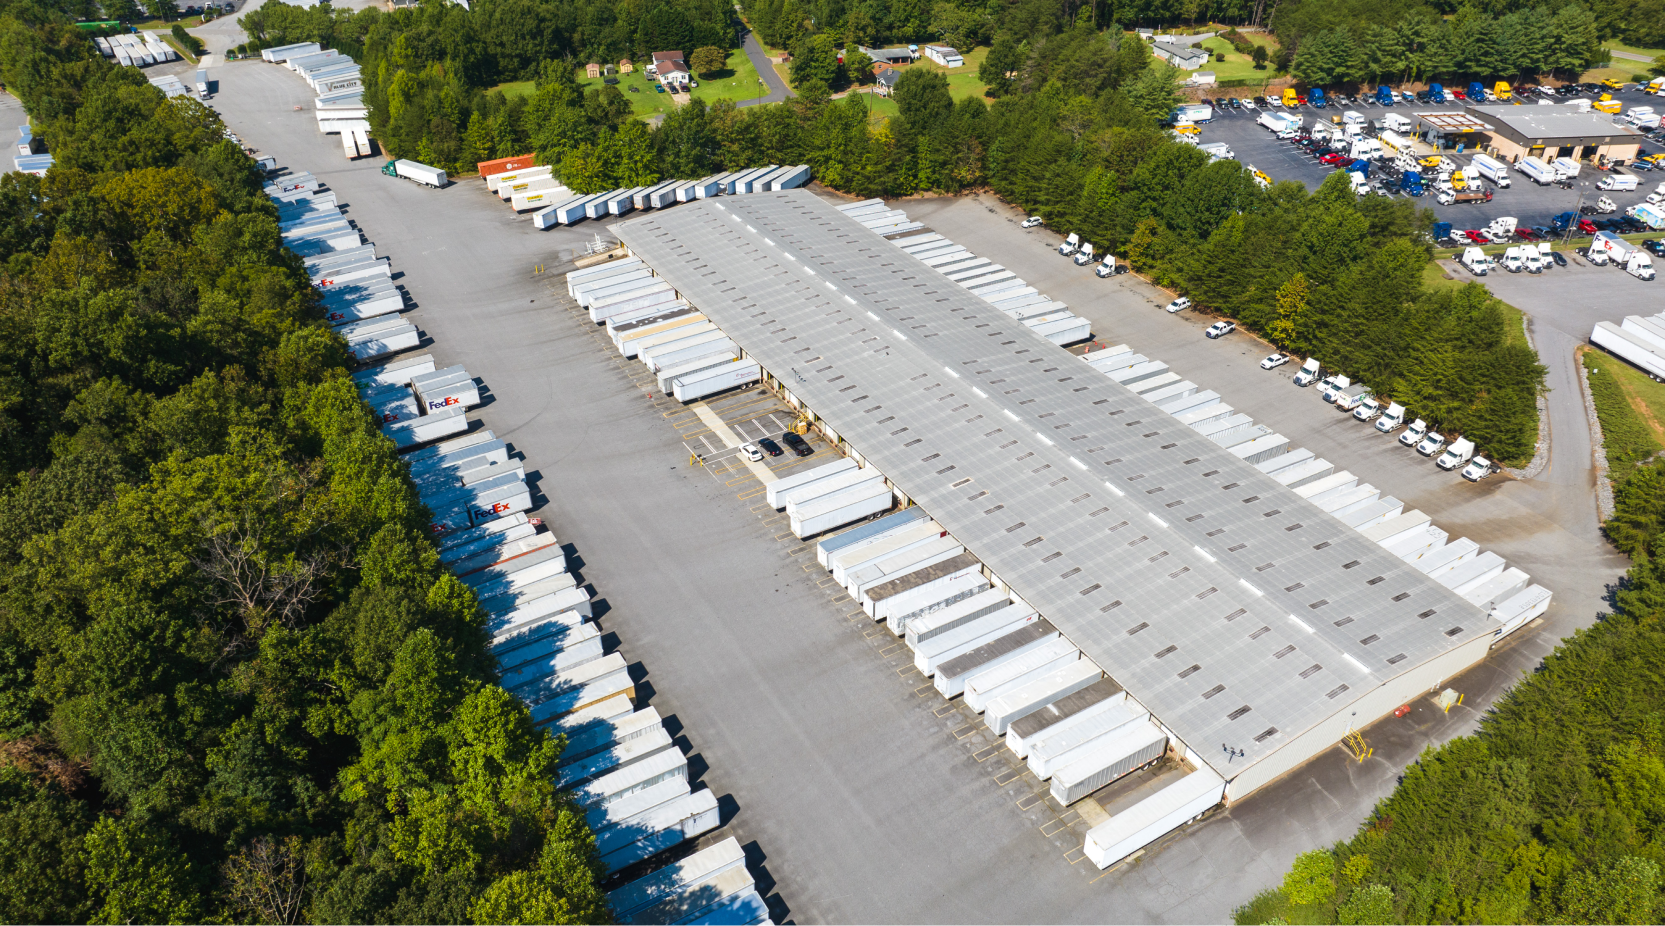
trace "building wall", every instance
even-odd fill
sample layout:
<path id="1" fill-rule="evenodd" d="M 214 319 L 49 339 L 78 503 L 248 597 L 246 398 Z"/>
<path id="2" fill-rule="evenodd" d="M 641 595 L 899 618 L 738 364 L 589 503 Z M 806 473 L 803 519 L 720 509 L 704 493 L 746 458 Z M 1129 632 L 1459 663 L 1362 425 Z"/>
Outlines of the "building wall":
<path id="1" fill-rule="evenodd" d="M 1241 799 L 1309 761 L 1341 741 L 1350 730 L 1361 730 L 1445 682 L 1485 658 L 1495 638 L 1488 633 L 1443 654 L 1373 690 L 1344 709 L 1290 740 L 1285 746 L 1268 756 L 1228 782 L 1226 793 L 1227 804 Z"/>
<path id="2" fill-rule="evenodd" d="M 1569 157 L 1581 160 L 1604 157 L 1608 160 L 1626 163 L 1634 161 L 1639 154 L 1640 142 L 1599 145 L 1569 144 L 1565 145 L 1552 144 L 1541 147 L 1531 146 L 1514 140 L 1500 132 L 1481 133 L 1482 144 L 1496 152 L 1496 156 L 1511 163 L 1525 157 L 1532 157 L 1549 162 L 1561 157 Z"/>

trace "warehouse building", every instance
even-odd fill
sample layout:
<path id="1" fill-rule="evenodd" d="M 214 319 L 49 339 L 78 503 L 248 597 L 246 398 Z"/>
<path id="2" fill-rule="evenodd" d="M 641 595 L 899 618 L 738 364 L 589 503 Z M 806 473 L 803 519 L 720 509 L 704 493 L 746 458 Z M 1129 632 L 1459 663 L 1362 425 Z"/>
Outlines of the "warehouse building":
<path id="1" fill-rule="evenodd" d="M 886 474 L 900 498 L 918 503 L 988 569 L 1154 715 L 1180 758 L 1218 776 L 1211 803 L 1244 797 L 1482 659 L 1504 628 L 1496 619 L 1228 450 L 1072 356 L 811 194 L 789 192 L 702 203 L 614 226 L 623 243 L 766 370 L 778 390 L 857 460 Z"/>
<path id="2" fill-rule="evenodd" d="M 1572 105 L 1497 105 L 1469 107 L 1471 112 L 1488 124 L 1487 130 L 1477 134 L 1480 144 L 1511 164 L 1526 156 L 1549 162 L 1562 158 L 1596 162 L 1603 161 L 1620 165 L 1632 162 L 1637 158 L 1643 137 L 1636 129 L 1614 122 L 1610 115 L 1598 112 L 1581 112 Z"/>

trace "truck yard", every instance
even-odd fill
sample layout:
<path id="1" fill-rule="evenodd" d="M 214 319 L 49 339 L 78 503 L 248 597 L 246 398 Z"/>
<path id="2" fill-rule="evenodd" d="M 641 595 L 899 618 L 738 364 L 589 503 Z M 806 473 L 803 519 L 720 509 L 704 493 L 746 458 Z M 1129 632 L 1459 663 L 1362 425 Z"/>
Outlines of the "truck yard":
<path id="1" fill-rule="evenodd" d="M 1536 479 L 1466 482 L 1289 384 L 1293 369 L 1259 370 L 1268 347 L 1240 332 L 1213 342 L 1200 336 L 1209 319 L 1158 312 L 1170 296 L 1130 276 L 1104 280 L 1056 254 L 1057 234 L 1018 229 L 1019 215 L 990 197 L 908 201 L 908 217 L 946 229 L 971 251 L 998 260 L 1090 322 L 1095 343 L 1131 343 L 1279 432 L 1431 515 L 1439 526 L 1497 551 L 1556 594 L 1550 611 L 1469 672 L 1449 682 L 1466 700 L 1447 714 L 1422 697 L 1408 714 L 1364 730 L 1374 755 L 1361 764 L 1334 748 L 1236 805 L 1147 850 L 1145 857 L 1104 874 L 1081 857 L 1081 835 L 1095 819 L 1053 807 L 975 730 L 961 702 L 920 695 L 911 653 L 848 598 L 762 496 L 764 481 L 830 462 L 834 454 L 811 432 L 812 456 L 742 460 L 730 445 L 780 433 L 793 414 L 775 395 L 751 388 L 685 406 L 612 344 L 566 295 L 562 276 L 612 222 L 538 232 L 467 177 L 440 191 L 382 177 L 376 159 L 344 163 L 296 105 L 310 101 L 308 89 L 280 69 L 246 61 L 220 68 L 217 107 L 248 144 L 289 164 L 307 164 L 399 270 L 436 352 L 483 378 L 495 430 L 538 466 L 539 514 L 582 553 L 584 578 L 597 590 L 596 614 L 618 638 L 644 705 L 655 707 L 689 759 L 689 778 L 724 796 L 723 828 L 708 838 L 740 841 L 775 920 L 1220 921 L 1301 851 L 1348 835 L 1422 747 L 1471 730 L 1488 703 L 1563 636 L 1590 622 L 1624 563 L 1597 535 L 1588 436 L 1569 354 L 1595 320 L 1616 320 L 1641 308 L 1623 301 L 1596 311 L 1579 289 L 1599 271 L 1621 286 L 1630 278 L 1586 266 L 1488 282 L 1536 288 L 1537 299 L 1499 292 L 1537 318 L 1538 347 L 1550 369 L 1551 465 Z M 1129 780 L 1099 808 L 1114 814 L 1174 774 L 1160 766 Z M 1245 149 L 1258 140 L 1288 148 L 1241 115 L 1243 141 L 1226 137 L 1241 159 L 1285 180 L 1290 175 Z M 1519 182 L 1491 205 L 1524 217 L 1521 194 L 1541 191 Z M 1219 117 L 1204 138 L 1222 136 Z"/>

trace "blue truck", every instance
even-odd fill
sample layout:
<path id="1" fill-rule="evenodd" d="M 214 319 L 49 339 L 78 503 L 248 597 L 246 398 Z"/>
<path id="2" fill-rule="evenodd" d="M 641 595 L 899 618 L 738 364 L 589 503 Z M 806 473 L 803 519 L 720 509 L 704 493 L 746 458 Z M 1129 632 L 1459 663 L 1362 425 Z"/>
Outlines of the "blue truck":
<path id="1" fill-rule="evenodd" d="M 1395 93 L 1388 87 L 1383 85 L 1378 87 L 1375 97 L 1375 102 L 1381 105 L 1390 107 L 1394 105 L 1396 98 Z"/>
<path id="2" fill-rule="evenodd" d="M 1578 214 L 1574 212 L 1568 211 L 1556 215 L 1552 220 L 1552 227 L 1558 235 L 1565 232 L 1579 219 Z"/>
<path id="3" fill-rule="evenodd" d="M 1468 85 L 1467 94 L 1467 98 L 1469 102 L 1478 103 L 1482 103 L 1486 101 L 1486 92 L 1482 84 L 1478 82 L 1472 82 Z"/>
<path id="4" fill-rule="evenodd" d="M 1423 181 L 1418 171 L 1405 171 L 1400 177 L 1399 185 L 1400 189 L 1404 194 L 1415 197 L 1424 195 Z"/>
<path id="5" fill-rule="evenodd" d="M 1361 159 L 1355 159 L 1346 168 L 1347 171 L 1361 174 L 1368 180 L 1370 176 L 1370 169 L 1371 165 L 1369 161 Z"/>
<path id="6" fill-rule="evenodd" d="M 1447 102 L 1446 94 L 1442 85 L 1436 83 L 1430 85 L 1428 93 L 1431 101 L 1437 103 L 1443 103 Z"/>
<path id="7" fill-rule="evenodd" d="M 1326 108 L 1327 102 L 1324 91 L 1320 88 L 1311 88 L 1308 93 L 1308 102 L 1316 108 L 1321 109 Z"/>
<path id="8" fill-rule="evenodd" d="M 1452 223 L 1446 222 L 1439 222 L 1434 224 L 1433 229 L 1433 237 L 1436 242 L 1449 239 L 1453 228 Z"/>

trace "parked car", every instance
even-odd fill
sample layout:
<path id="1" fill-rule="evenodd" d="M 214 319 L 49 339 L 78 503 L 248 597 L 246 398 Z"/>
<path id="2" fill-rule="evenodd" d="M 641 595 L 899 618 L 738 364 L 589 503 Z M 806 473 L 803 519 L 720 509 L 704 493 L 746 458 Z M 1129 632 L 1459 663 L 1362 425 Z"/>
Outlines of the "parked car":
<path id="1" fill-rule="evenodd" d="M 1235 323 L 1230 321 L 1219 321 L 1210 326 L 1205 332 L 1206 337 L 1213 339 L 1217 339 L 1235 331 Z"/>
<path id="2" fill-rule="evenodd" d="M 1039 216 L 1030 216 L 1021 223 L 1021 227 L 1026 229 L 1029 228 L 1037 227 L 1043 224 L 1043 219 Z"/>
<path id="3" fill-rule="evenodd" d="M 779 445 L 768 437 L 758 439 L 757 443 L 768 455 L 773 457 L 782 455 L 783 451 Z"/>
<path id="4" fill-rule="evenodd" d="M 747 442 L 740 449 L 742 454 L 748 459 L 755 462 L 761 461 L 765 458 L 763 452 L 758 448 L 756 444 Z"/>
<path id="5" fill-rule="evenodd" d="M 794 451 L 797 456 L 804 457 L 812 455 L 815 451 L 803 437 L 791 431 L 782 433 L 782 439 L 790 449 Z"/>
<path id="6" fill-rule="evenodd" d="M 1579 219 L 1577 227 L 1579 232 L 1585 235 L 1589 235 L 1593 236 L 1599 229 L 1595 223 L 1588 219 Z"/>
<path id="7" fill-rule="evenodd" d="M 1461 234 L 1467 238 L 1472 244 L 1479 245 L 1484 245 L 1489 243 L 1486 238 L 1484 232 L 1480 230 L 1471 229 L 1462 231 Z"/>
<path id="8" fill-rule="evenodd" d="M 1552 251 L 1550 256 L 1557 266 L 1564 267 L 1568 265 L 1567 259 L 1563 253 L 1558 251 Z"/>
<path id="9" fill-rule="evenodd" d="M 1289 355 L 1279 352 L 1270 355 L 1261 361 L 1260 366 L 1262 370 L 1271 370 L 1286 364 L 1290 361 Z"/>
<path id="10" fill-rule="evenodd" d="M 1541 236 L 1529 228 L 1523 227 L 1517 227 L 1515 234 L 1521 241 L 1534 242 L 1541 240 Z"/>
<path id="11" fill-rule="evenodd" d="M 1657 256 L 1665 256 L 1665 243 L 1658 239 L 1645 239 L 1639 244 L 1650 253 Z"/>
<path id="12" fill-rule="evenodd" d="M 1191 307 L 1192 303 L 1188 297 L 1181 296 L 1175 299 L 1166 306 L 1165 311 L 1171 314 L 1179 312 Z"/>

